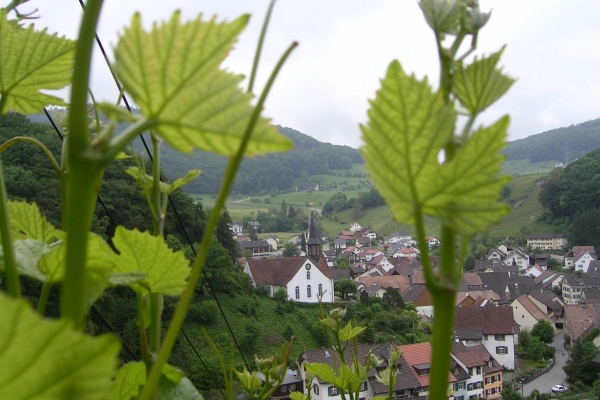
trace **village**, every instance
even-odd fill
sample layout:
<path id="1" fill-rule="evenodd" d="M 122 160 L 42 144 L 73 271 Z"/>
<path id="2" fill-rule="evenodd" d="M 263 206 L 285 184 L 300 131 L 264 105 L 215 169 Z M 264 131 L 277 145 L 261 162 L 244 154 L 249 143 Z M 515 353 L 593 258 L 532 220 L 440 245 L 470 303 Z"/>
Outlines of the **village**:
<path id="1" fill-rule="evenodd" d="M 517 350 L 520 332 L 531 332 L 540 321 L 551 326 L 555 334 L 563 331 L 572 343 L 581 340 L 593 330 L 600 328 L 600 262 L 593 246 L 576 246 L 569 248 L 564 234 L 532 234 L 527 237 L 527 249 L 534 250 L 529 255 L 524 248 L 501 245 L 489 252 L 484 260 L 476 260 L 474 271 L 462 273 L 461 289 L 456 298 L 456 315 L 448 389 L 449 399 L 498 399 L 507 375 L 512 381 L 519 373 Z M 315 216 L 311 213 L 310 228 L 303 241 L 307 251 L 299 249 L 299 257 L 281 257 L 278 249 L 277 237 L 270 236 L 260 241 L 249 241 L 243 236 L 242 227 L 234 222 L 231 227 L 247 257 L 244 263 L 244 272 L 249 275 L 254 285 L 267 287 L 270 295 L 284 289 L 290 300 L 310 303 L 343 301 L 335 290 L 337 280 L 349 280 L 355 282 L 356 290 L 348 296 L 356 300 L 362 296 L 381 297 L 391 288 L 400 295 L 404 303 L 413 302 L 421 320 L 431 323 L 434 317 L 432 297 L 427 289 L 416 240 L 407 232 L 395 232 L 384 237 L 354 221 L 332 241 L 333 247 L 324 251 L 315 228 Z M 399 345 L 401 354 L 395 398 L 424 398 L 428 395 L 431 346 L 429 342 Z M 325 362 L 333 366 L 338 361 L 332 349 L 308 349 L 301 355 L 301 362 Z M 315 378 L 312 384 L 312 397 L 316 399 L 333 399 L 340 398 L 334 386 Z M 374 369 L 361 387 L 361 398 L 368 399 L 388 391 L 376 379 Z M 308 392 L 301 367 L 298 375 L 291 375 L 278 392 L 279 398 L 286 398 L 289 391 L 302 389 Z M 374 351 L 387 363 L 389 355 L 389 344 L 379 344 Z M 429 249 L 434 249 L 441 244 L 437 237 L 427 237 Z M 360 352 L 366 354 L 373 349 L 373 345 L 361 345 Z M 439 258 L 433 255 L 432 262 L 435 271 Z M 256 229 L 252 224 L 245 229 Z"/>

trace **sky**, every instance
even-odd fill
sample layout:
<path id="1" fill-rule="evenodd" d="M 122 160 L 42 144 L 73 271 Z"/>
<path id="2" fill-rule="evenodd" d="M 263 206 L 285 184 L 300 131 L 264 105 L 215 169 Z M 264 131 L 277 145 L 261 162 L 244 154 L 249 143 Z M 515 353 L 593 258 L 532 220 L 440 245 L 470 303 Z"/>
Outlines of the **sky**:
<path id="1" fill-rule="evenodd" d="M 437 86 L 439 71 L 434 38 L 415 0 L 277 0 L 269 28 L 255 88 L 260 90 L 280 56 L 293 41 L 300 43 L 280 73 L 266 103 L 263 114 L 279 125 L 292 128 L 324 142 L 360 147 L 361 143 L 359 124 L 367 122 L 368 99 L 373 99 L 388 66 L 392 60 L 399 60 L 405 70 L 421 78 L 427 75 L 433 85 Z M 600 26 L 597 22 L 600 11 L 600 0 L 479 0 L 482 11 L 492 10 L 492 17 L 480 34 L 476 55 L 489 54 L 507 45 L 501 61 L 504 72 L 517 79 L 510 91 L 479 118 L 475 123 L 489 124 L 505 114 L 511 114 L 510 141 L 553 129 L 600 118 Z M 140 11 L 145 28 L 169 18 L 175 9 L 181 9 L 184 21 L 194 18 L 201 12 L 206 19 L 216 15 L 219 20 L 230 20 L 248 12 L 253 18 L 223 66 L 234 72 L 249 75 L 257 41 L 269 0 L 105 0 L 97 33 L 110 54 L 124 27 L 130 23 L 133 12 Z M 32 0 L 21 6 L 21 13 L 38 9 L 39 18 L 33 24 L 75 39 L 82 10 L 77 0 Z M 97 99 L 115 101 L 118 94 L 103 59 L 95 52 L 91 88 Z"/>

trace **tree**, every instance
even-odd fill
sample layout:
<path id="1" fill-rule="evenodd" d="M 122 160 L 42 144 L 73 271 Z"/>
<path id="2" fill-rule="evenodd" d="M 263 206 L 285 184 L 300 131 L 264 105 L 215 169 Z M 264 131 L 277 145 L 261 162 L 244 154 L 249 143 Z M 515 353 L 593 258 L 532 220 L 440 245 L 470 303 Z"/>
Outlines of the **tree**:
<path id="1" fill-rule="evenodd" d="M 404 308 L 404 303 L 402 298 L 396 289 L 392 288 L 393 287 L 388 287 L 382 298 L 383 302 L 388 305 L 393 307 L 397 307 Z"/>
<path id="2" fill-rule="evenodd" d="M 303 233 L 300 235 L 301 239 L 301 245 L 300 247 L 302 251 L 306 252 L 307 250 L 307 245 L 304 233 Z"/>
<path id="3" fill-rule="evenodd" d="M 296 215 L 296 211 L 293 206 L 289 206 L 288 211 L 288 218 L 294 219 Z"/>
<path id="4" fill-rule="evenodd" d="M 287 206 L 285 200 L 286 199 L 283 199 L 281 205 L 281 215 L 285 217 L 287 214 Z"/>
<path id="5" fill-rule="evenodd" d="M 296 245 L 291 242 L 287 242 L 285 246 L 284 245 L 283 256 L 286 257 L 297 257 L 299 256 L 299 252 L 297 247 L 296 246 Z"/>
<path id="6" fill-rule="evenodd" d="M 593 342 L 589 341 L 577 341 L 573 347 L 570 358 L 563 368 L 568 377 L 568 381 L 572 383 L 579 381 L 586 385 L 591 385 L 597 378 L 600 371 L 600 365 L 592 361 L 600 352 Z"/>
<path id="7" fill-rule="evenodd" d="M 360 292 L 360 303 L 364 305 L 368 305 L 369 303 L 369 297 L 368 293 L 364 290 Z"/>
<path id="8" fill-rule="evenodd" d="M 348 278 L 343 278 L 338 280 L 334 284 L 334 290 L 340 293 L 342 299 L 348 299 L 348 295 L 356 292 L 357 288 L 355 282 Z"/>
<path id="9" fill-rule="evenodd" d="M 532 336 L 527 351 L 527 358 L 534 361 L 538 361 L 542 359 L 544 355 L 546 345 L 536 336 Z"/>
<path id="10" fill-rule="evenodd" d="M 554 338 L 554 330 L 551 323 L 545 320 L 539 320 L 534 326 L 531 332 L 531 335 L 538 338 L 542 343 L 549 344 L 553 342 Z"/>
<path id="11" fill-rule="evenodd" d="M 507 385 L 502 389 L 501 394 L 503 400 L 524 400 L 524 399 L 519 392 L 514 390 L 511 385 Z"/>
<path id="12" fill-rule="evenodd" d="M 336 260 L 336 267 L 339 269 L 347 269 L 349 268 L 349 264 L 347 259 L 343 258 Z"/>
<path id="13" fill-rule="evenodd" d="M 253 226 L 249 226 L 248 229 L 250 240 L 255 241 L 259 240 L 258 237 L 258 235 L 256 230 Z"/>
<path id="14" fill-rule="evenodd" d="M 229 225 L 232 221 L 227 209 L 225 209 L 220 219 L 216 229 L 216 238 L 227 251 L 231 258 L 234 263 L 240 256 L 240 248 L 237 242 L 233 237 L 231 230 L 229 229 Z"/>

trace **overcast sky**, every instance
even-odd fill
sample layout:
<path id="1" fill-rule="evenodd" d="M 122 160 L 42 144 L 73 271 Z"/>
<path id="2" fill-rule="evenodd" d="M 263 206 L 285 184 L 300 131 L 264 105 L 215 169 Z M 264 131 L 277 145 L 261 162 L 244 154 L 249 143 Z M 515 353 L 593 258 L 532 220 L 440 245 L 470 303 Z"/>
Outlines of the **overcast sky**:
<path id="1" fill-rule="evenodd" d="M 434 39 L 415 0 L 278 0 L 269 29 L 260 69 L 257 89 L 261 87 L 279 57 L 293 40 L 300 43 L 280 74 L 266 104 L 264 115 L 272 118 L 274 123 L 295 129 L 323 141 L 359 147 L 361 142 L 358 124 L 365 122 L 369 99 L 373 98 L 388 65 L 394 59 L 399 59 L 405 70 L 421 77 L 427 74 L 436 86 L 438 71 Z M 507 45 L 502 61 L 504 71 L 518 80 L 508 94 L 481 117 L 479 122 L 489 123 L 506 113 L 511 114 L 510 141 L 555 128 L 576 124 L 600 117 L 600 0 L 481 0 L 482 11 L 493 9 L 490 21 L 480 34 L 478 54 L 487 54 Z M 167 19 L 176 7 L 182 10 L 183 19 L 190 19 L 202 12 L 207 18 L 215 14 L 221 19 L 230 20 L 243 13 L 253 14 L 250 23 L 225 65 L 234 72 L 248 75 L 268 0 L 105 0 L 98 33 L 109 51 L 135 11 L 141 11 L 145 27 L 150 27 L 152 22 Z M 78 28 L 81 10 L 77 0 L 32 0 L 20 8 L 23 13 L 38 7 L 41 18 L 34 23 L 74 39 Z M 92 89 L 97 97 L 115 101 L 118 93 L 102 60 L 97 56 L 94 65 Z"/>

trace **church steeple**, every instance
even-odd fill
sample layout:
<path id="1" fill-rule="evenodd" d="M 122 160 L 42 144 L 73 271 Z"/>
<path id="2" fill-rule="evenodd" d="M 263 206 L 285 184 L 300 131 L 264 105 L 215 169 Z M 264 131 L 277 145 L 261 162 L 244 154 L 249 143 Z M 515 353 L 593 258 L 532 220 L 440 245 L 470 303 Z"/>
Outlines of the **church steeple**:
<path id="1" fill-rule="evenodd" d="M 309 234 L 307 244 L 308 256 L 317 263 L 320 258 L 321 253 L 320 246 L 320 241 L 317 235 L 316 228 L 316 224 L 314 216 L 314 212 L 315 211 L 311 210 L 311 214 L 309 230 Z"/>

